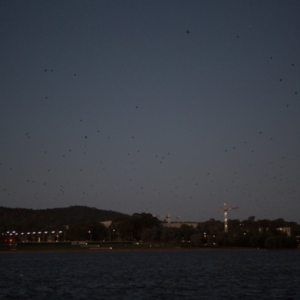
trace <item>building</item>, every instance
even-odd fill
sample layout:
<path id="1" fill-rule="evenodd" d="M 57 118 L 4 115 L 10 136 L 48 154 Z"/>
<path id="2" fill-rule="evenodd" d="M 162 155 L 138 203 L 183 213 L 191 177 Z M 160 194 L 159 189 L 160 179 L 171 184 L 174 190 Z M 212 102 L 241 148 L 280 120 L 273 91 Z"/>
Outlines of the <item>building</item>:
<path id="1" fill-rule="evenodd" d="M 199 225 L 198 224 L 197 222 L 167 222 L 163 222 L 162 225 L 165 228 L 179 228 L 183 225 L 192 226 L 194 228 L 195 228 Z"/>
<path id="2" fill-rule="evenodd" d="M 289 227 L 281 227 L 276 229 L 281 232 L 286 233 L 287 236 L 291 236 L 291 228 Z"/>
<path id="3" fill-rule="evenodd" d="M 112 221 L 103 221 L 99 223 L 103 224 L 106 228 L 109 228 L 110 224 L 111 226 Z"/>
<path id="4" fill-rule="evenodd" d="M 286 234 L 287 236 L 291 236 L 291 228 L 289 227 L 278 227 L 280 228 L 276 228 L 276 230 Z M 267 233 L 269 230 L 269 228 L 267 227 L 260 227 L 259 230 L 260 233 Z"/>

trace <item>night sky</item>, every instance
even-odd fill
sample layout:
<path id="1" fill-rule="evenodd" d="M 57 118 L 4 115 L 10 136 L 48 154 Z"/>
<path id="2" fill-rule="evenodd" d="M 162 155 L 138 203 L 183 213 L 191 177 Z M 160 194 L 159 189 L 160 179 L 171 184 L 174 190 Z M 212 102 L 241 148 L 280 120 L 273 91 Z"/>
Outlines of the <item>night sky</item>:
<path id="1" fill-rule="evenodd" d="M 252 216 L 270 219 L 283 218 L 288 221 L 300 221 L 300 1 L 239 1 L 59 1 L 0 1 L 0 141 L 0 206 L 39 209 L 83 205 L 126 213 L 147 212 L 158 215 L 180 216 L 181 221 L 203 221 L 213 218 L 222 220 L 223 203 L 240 208 L 229 213 L 229 218 L 242 220 Z"/>

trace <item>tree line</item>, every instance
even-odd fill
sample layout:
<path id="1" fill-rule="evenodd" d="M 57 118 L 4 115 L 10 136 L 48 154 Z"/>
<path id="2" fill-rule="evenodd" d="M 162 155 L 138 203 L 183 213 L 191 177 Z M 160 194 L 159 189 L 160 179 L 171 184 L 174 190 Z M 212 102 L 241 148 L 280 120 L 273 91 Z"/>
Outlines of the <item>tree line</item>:
<path id="1" fill-rule="evenodd" d="M 137 242 L 152 243 L 171 243 L 183 247 L 244 247 L 274 249 L 287 248 L 295 248 L 299 247 L 300 230 L 300 225 L 295 222 L 288 222 L 282 219 L 270 220 L 265 219 L 256 221 L 254 215 L 243 221 L 238 219 L 228 220 L 228 232 L 224 233 L 224 222 L 213 219 L 203 222 L 199 222 L 196 227 L 191 226 L 179 222 L 177 227 L 168 227 L 166 223 L 161 221 L 156 217 L 149 213 L 134 213 L 132 216 L 121 214 L 112 221 L 109 227 L 104 226 L 98 218 L 82 218 L 68 225 L 57 225 L 51 229 L 56 230 L 54 235 L 49 231 L 42 231 L 46 228 L 44 223 L 42 228 L 36 225 L 30 227 L 25 222 L 24 226 L 19 226 L 18 230 L 40 230 L 38 238 L 37 233 L 24 235 L 22 241 L 91 241 Z M 6 226 L 5 231 L 2 226 L 2 233 L 8 230 L 12 230 L 11 226 Z M 15 241 L 20 241 L 22 237 L 19 235 L 14 237 Z M 284 228 L 291 228 L 291 234 L 285 232 Z M 7 240 L 7 234 L 1 237 Z"/>
<path id="2" fill-rule="evenodd" d="M 167 223 L 161 221 L 156 217 L 149 213 L 136 213 L 131 216 L 115 219 L 107 229 L 102 223 L 89 224 L 81 224 L 70 226 L 67 232 L 67 238 L 72 240 L 111 241 L 120 242 L 131 241 L 149 243 L 170 243 L 184 247 L 236 247 L 259 248 L 273 249 L 288 248 L 295 248 L 299 247 L 300 231 L 300 225 L 295 222 L 287 222 L 282 219 L 270 220 L 265 219 L 256 221 L 254 216 L 248 218 L 247 220 L 241 221 L 237 219 L 228 220 L 228 232 L 224 233 L 224 222 L 213 219 L 203 222 L 198 223 L 197 228 L 183 223 L 177 223 L 179 227 L 166 227 Z M 279 230 L 285 228 L 291 228 L 291 235 L 281 230 Z"/>

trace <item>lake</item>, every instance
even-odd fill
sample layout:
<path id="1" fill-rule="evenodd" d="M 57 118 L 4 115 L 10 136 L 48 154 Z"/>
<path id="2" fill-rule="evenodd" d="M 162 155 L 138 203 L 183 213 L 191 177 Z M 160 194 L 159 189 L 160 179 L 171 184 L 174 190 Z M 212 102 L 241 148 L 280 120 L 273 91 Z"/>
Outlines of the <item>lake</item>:
<path id="1" fill-rule="evenodd" d="M 0 299 L 150 299 L 286 299 L 300 299 L 300 251 L 232 250 L 214 250 L 210 251 L 198 250 L 200 251 L 124 252 L 126 251 L 84 253 L 80 252 L 26 253 L 0 253 L 1 268 L 0 275 Z"/>

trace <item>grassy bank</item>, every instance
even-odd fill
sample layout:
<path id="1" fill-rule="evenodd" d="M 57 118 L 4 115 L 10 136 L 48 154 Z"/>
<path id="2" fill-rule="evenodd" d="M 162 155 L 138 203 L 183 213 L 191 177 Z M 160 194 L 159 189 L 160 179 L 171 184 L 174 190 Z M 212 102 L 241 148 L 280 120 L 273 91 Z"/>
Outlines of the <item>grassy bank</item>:
<path id="1" fill-rule="evenodd" d="M 36 252 L 51 251 L 55 252 L 66 251 L 70 252 L 81 251 L 100 251 L 123 250 L 133 251 L 136 250 L 174 250 L 182 248 L 173 244 L 158 244 L 154 243 L 150 244 L 146 243 L 119 242 L 89 242 L 73 244 L 70 242 L 62 242 L 56 243 L 52 242 L 42 243 L 35 242 L 37 243 L 20 243 L 12 245 L 4 245 L 0 249 L 1 252 Z"/>
<path id="2" fill-rule="evenodd" d="M 75 243 L 67 242 L 45 242 L 43 243 L 39 242 L 31 243 L 27 242 L 25 243 L 21 243 L 9 245 L 8 244 L 4 245 L 5 244 L 0 245 L 0 253 L 7 253 L 42 252 L 81 252 L 114 251 L 203 251 L 226 250 L 260 250 L 258 249 L 251 248 L 229 247 L 209 247 L 205 246 L 201 247 L 192 247 L 184 243 L 177 245 L 170 243 L 144 243 L 122 242 L 79 242 Z"/>

